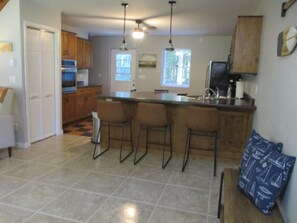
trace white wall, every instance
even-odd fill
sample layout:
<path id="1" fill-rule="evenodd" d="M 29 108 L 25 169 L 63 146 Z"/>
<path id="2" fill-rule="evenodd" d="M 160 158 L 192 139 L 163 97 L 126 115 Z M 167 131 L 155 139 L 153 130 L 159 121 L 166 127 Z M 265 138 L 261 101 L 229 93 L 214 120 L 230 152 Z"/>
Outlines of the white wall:
<path id="1" fill-rule="evenodd" d="M 276 0 L 262 0 L 261 5 L 256 13 L 264 15 L 259 72 L 257 76 L 246 78 L 247 82 L 247 92 L 255 98 L 257 109 L 254 118 L 254 128 L 258 130 L 262 135 L 274 141 L 279 141 L 284 143 L 283 153 L 290 155 L 297 156 L 297 140 L 296 136 L 297 128 L 297 105 L 296 101 L 297 75 L 297 49 L 292 55 L 284 57 L 277 57 L 277 39 L 279 33 L 288 27 L 293 26 L 297 26 L 297 4 L 294 4 L 288 11 L 286 17 L 281 18 L 281 5 L 282 1 Z M 297 216 L 297 195 L 296 191 L 297 185 L 297 164 L 295 164 L 295 169 L 292 175 L 288 186 L 280 202 L 281 209 L 286 222 L 296 222 Z"/>
<path id="2" fill-rule="evenodd" d="M 51 27 L 60 30 L 61 28 L 61 12 L 59 11 L 48 8 L 36 3 L 33 3 L 29 0 L 10 0 L 0 14 L 0 41 L 6 41 L 13 42 L 13 52 L 9 53 L 0 53 L 0 85 L 10 86 L 13 87 L 15 93 L 14 114 L 15 120 L 18 124 L 19 129 L 16 133 L 16 141 L 18 146 L 24 147 L 28 144 L 26 120 L 26 106 L 24 60 L 24 44 L 23 21 L 27 21 L 33 23 Z M 9 83 L 9 76 L 15 76 L 16 83 L 11 84 Z M 11 68 L 9 66 L 9 60 L 15 59 L 15 67 Z M 58 55 L 60 55 L 60 46 L 57 50 L 59 51 Z"/>
<path id="3" fill-rule="evenodd" d="M 180 88 L 174 88 L 162 87 L 174 92 L 181 93 L 186 92 L 191 95 L 196 94 L 203 94 L 204 92 L 206 69 L 209 61 L 212 60 L 226 61 L 229 52 L 231 40 L 231 36 L 174 36 L 172 38 L 175 48 L 187 48 L 192 50 L 190 89 Z M 140 71 L 137 66 L 136 75 L 136 87 L 137 91 L 152 91 L 153 89 L 162 88 L 160 85 L 160 76 L 162 72 L 162 51 L 168 43 L 168 36 L 151 36 L 147 35 L 143 40 L 133 40 L 131 37 L 127 37 L 128 47 L 136 49 L 137 53 L 137 65 L 139 55 L 143 53 L 148 53 L 157 54 L 157 68 L 142 68 Z M 94 68 L 90 71 L 89 80 L 91 84 L 103 84 L 104 91 L 109 91 L 110 55 L 110 50 L 113 48 L 119 48 L 122 40 L 121 37 L 101 36 L 92 37 L 94 49 Z M 145 79 L 140 79 L 139 75 L 145 77 Z"/>
<path id="4" fill-rule="evenodd" d="M 24 38 L 26 30 L 25 29 L 26 24 L 33 27 L 38 28 L 42 28 L 51 31 L 55 33 L 55 58 L 56 56 L 55 70 L 56 74 L 55 79 L 55 86 L 56 90 L 55 95 L 56 106 L 55 107 L 56 133 L 59 134 L 62 132 L 61 109 L 61 94 L 62 96 L 61 87 L 61 77 L 57 75 L 60 73 L 61 49 L 60 39 L 61 33 L 60 34 L 61 26 L 61 11 L 37 3 L 30 0 L 20 0 L 20 8 L 21 30 L 22 50 L 23 70 L 22 68 L 23 84 L 23 89 L 24 93 L 23 98 L 23 103 L 24 105 L 22 111 L 24 113 L 29 117 L 26 113 L 26 102 L 25 69 L 25 55 L 26 55 L 24 51 L 25 47 L 25 40 Z M 29 144 L 28 133 L 29 129 L 27 117 L 24 122 L 25 146 L 26 148 Z"/>
<path id="5" fill-rule="evenodd" d="M 2 10 L 0 13 L 0 41 L 7 41 L 13 43 L 13 52 L 6 52 L 0 53 L 0 86 L 8 86 L 14 88 L 14 117 L 15 121 L 19 123 L 19 131 L 16 135 L 16 141 L 24 142 L 25 139 L 24 128 L 25 113 L 23 112 L 24 106 L 23 96 L 24 94 L 23 88 L 22 63 L 22 44 L 20 36 L 21 36 L 20 6 L 19 0 L 10 0 Z M 9 64 L 10 59 L 15 61 L 15 67 L 11 68 Z M 9 83 L 9 76 L 14 77 L 15 79 L 15 83 Z"/>

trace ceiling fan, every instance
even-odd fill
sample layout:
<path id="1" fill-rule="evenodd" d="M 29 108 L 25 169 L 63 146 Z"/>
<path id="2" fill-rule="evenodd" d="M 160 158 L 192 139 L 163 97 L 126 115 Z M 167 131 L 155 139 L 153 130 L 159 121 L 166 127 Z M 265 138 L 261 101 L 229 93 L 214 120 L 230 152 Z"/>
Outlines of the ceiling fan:
<path id="1" fill-rule="evenodd" d="M 134 30 L 132 34 L 133 38 L 137 39 L 141 39 L 145 36 L 143 35 L 148 33 L 147 30 L 152 30 L 157 28 L 153 26 L 151 26 L 149 25 L 142 21 L 143 20 L 138 19 L 136 20 L 135 21 L 137 25 L 137 28 L 134 28 Z"/>

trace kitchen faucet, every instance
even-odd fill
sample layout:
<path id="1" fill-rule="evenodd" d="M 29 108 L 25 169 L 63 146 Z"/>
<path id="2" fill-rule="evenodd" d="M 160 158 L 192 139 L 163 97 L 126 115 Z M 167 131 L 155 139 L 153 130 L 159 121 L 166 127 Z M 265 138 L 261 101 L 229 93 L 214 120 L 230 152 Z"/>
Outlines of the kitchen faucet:
<path id="1" fill-rule="evenodd" d="M 205 91 L 204 99 L 207 97 L 209 100 L 211 97 L 210 93 L 211 91 L 214 99 L 214 96 L 217 100 L 219 97 L 219 90 L 217 87 L 215 92 L 212 88 L 205 88 L 204 93 Z M 207 93 L 208 91 L 208 95 Z"/>

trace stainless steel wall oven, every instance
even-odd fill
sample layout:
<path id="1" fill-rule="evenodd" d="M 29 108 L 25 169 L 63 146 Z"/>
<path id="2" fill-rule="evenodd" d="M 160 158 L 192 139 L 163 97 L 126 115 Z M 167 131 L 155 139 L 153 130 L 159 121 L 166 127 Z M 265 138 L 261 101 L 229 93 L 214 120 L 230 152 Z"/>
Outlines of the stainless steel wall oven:
<path id="1" fill-rule="evenodd" d="M 76 92 L 77 88 L 77 61 L 75 60 L 62 60 L 62 67 L 61 71 L 62 75 L 62 92 L 63 94 Z"/>

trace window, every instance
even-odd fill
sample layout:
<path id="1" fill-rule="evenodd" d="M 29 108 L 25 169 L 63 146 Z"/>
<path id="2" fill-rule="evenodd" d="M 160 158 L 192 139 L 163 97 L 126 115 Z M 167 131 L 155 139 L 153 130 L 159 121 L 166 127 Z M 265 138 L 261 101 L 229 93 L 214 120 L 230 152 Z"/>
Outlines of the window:
<path id="1" fill-rule="evenodd" d="M 161 83 L 162 86 L 183 87 L 189 87 L 190 77 L 191 52 L 191 50 L 185 49 L 177 49 L 174 51 L 166 51 L 164 52 L 164 56 L 163 73 Z"/>
<path id="2" fill-rule="evenodd" d="M 116 71 L 115 80 L 118 81 L 130 81 L 131 79 L 131 62 L 132 58 L 131 54 L 116 54 Z"/>

